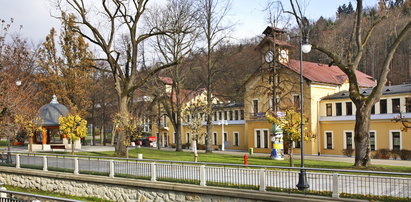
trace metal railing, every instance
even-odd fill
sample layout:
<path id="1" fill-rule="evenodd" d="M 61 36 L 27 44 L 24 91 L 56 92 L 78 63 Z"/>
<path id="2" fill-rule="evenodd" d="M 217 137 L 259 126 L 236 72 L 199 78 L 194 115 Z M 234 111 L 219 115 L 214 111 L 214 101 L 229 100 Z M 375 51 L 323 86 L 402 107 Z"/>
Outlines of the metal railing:
<path id="1" fill-rule="evenodd" d="M 23 192 L 9 191 L 2 187 L 2 183 L 0 183 L 0 201 L 3 202 L 39 202 L 43 201 L 54 202 L 82 202 L 79 200 L 75 200 L 64 198 L 54 197 L 41 195 L 26 193 Z"/>
<path id="2" fill-rule="evenodd" d="M 64 155 L 16 153 L 12 155 L 14 164 L 9 166 L 14 166 L 18 168 L 26 168 L 39 169 L 45 171 L 50 170 L 64 172 L 70 172 L 76 174 L 90 174 L 114 177 L 121 177 L 141 179 L 156 181 L 164 181 L 197 184 L 203 186 L 219 186 L 251 189 L 292 192 L 296 191 L 296 186 L 298 179 L 299 167 L 265 166 L 211 163 L 199 163 L 179 161 L 152 160 L 108 157 Z M 324 169 L 316 168 L 305 168 L 310 187 L 308 192 L 312 191 L 318 193 L 335 197 L 339 197 L 341 193 L 348 194 L 354 194 L 370 196 L 385 196 L 407 198 L 411 198 L 411 173 L 380 172 L 353 170 Z"/>

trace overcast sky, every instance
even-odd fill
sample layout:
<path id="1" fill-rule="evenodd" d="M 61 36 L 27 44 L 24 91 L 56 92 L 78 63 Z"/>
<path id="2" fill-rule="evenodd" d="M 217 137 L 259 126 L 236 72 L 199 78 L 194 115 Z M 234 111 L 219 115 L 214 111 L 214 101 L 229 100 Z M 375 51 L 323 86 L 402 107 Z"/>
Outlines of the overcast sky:
<path id="1" fill-rule="evenodd" d="M 20 32 L 23 37 L 36 44 L 44 40 L 51 27 L 59 28 L 60 24 L 57 20 L 52 17 L 50 13 L 57 10 L 51 6 L 50 0 L 0 0 L 0 19 L 9 20 L 10 18 L 14 18 L 14 27 L 16 28 L 22 24 L 23 28 Z M 236 25 L 232 35 L 235 39 L 251 38 L 261 34 L 267 25 L 266 20 L 266 15 L 263 10 L 269 0 L 232 0 L 232 6 L 231 13 L 229 17 L 230 21 L 235 22 Z M 355 5 L 355 0 L 305 0 L 305 2 L 308 6 L 306 7 L 305 14 L 309 19 L 317 19 L 321 16 L 334 18 L 338 5 L 347 4 L 351 1 Z M 377 2 L 377 0 L 365 0 L 365 6 L 374 6 Z M 286 10 L 288 9 L 289 0 L 282 0 L 284 6 Z"/>

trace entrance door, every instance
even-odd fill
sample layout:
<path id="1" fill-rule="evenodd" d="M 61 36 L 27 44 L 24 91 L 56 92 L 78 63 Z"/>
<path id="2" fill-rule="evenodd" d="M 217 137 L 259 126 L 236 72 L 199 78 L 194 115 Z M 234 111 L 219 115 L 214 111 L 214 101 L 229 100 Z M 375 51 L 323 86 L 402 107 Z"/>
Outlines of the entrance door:
<path id="1" fill-rule="evenodd" d="M 167 133 L 163 133 L 163 145 L 164 147 L 168 147 L 168 137 Z"/>

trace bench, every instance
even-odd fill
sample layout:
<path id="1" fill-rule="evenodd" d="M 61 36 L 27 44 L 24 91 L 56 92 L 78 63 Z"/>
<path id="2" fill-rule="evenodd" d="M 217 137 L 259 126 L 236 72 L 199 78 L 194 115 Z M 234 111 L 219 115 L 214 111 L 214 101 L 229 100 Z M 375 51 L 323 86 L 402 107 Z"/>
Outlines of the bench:
<path id="1" fill-rule="evenodd" d="M 65 149 L 63 150 L 67 149 L 64 147 L 66 146 L 62 144 L 60 145 L 50 145 L 51 150 L 54 151 L 54 149 Z"/>

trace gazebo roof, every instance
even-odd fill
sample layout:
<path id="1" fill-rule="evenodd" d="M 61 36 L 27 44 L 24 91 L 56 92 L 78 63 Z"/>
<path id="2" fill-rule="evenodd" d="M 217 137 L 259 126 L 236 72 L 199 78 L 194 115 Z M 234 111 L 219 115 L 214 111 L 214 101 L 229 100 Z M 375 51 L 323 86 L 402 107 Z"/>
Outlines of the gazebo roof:
<path id="1" fill-rule="evenodd" d="M 43 106 L 39 109 L 39 115 L 40 117 L 43 121 L 42 126 L 59 126 L 58 120 L 60 116 L 64 116 L 69 113 L 69 112 L 68 108 L 64 105 L 58 103 L 56 95 L 53 95 L 52 99 L 50 103 Z"/>

